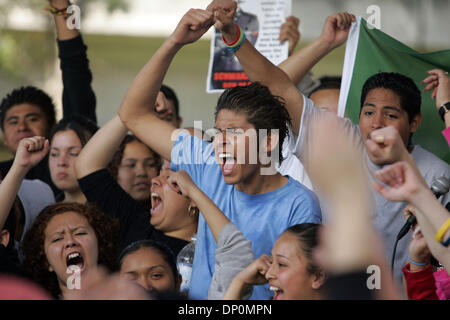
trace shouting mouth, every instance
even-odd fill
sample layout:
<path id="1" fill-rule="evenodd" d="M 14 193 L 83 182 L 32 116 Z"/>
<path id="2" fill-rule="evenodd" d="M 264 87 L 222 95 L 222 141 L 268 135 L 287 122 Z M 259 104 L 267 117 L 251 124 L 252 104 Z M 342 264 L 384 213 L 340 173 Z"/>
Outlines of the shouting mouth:
<path id="1" fill-rule="evenodd" d="M 227 153 L 219 153 L 220 165 L 222 172 L 224 176 L 228 176 L 232 174 L 234 167 L 235 169 L 236 163 L 236 158 L 231 155 L 233 154 Z"/>
<path id="2" fill-rule="evenodd" d="M 74 252 L 67 255 L 66 260 L 66 264 L 68 269 L 71 266 L 75 266 L 79 268 L 80 270 L 83 269 L 84 265 L 84 259 L 82 255 L 78 252 Z"/>

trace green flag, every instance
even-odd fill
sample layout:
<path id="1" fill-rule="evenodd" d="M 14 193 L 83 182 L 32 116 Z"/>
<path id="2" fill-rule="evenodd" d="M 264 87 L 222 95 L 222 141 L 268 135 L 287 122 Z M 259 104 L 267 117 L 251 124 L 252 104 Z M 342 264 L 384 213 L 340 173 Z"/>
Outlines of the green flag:
<path id="1" fill-rule="evenodd" d="M 441 133 L 445 126 L 439 115 L 435 105 L 435 100 L 431 98 L 431 91 L 424 92 L 425 85 L 419 83 L 428 76 L 427 70 L 440 69 L 450 72 L 450 50 L 427 53 L 420 53 L 410 48 L 379 30 L 370 28 L 364 19 L 358 17 L 356 23 L 353 24 L 347 41 L 342 79 L 341 92 L 339 103 L 339 115 L 348 117 L 355 123 L 359 122 L 361 92 L 364 83 L 371 76 L 380 72 L 396 72 L 412 78 L 421 92 L 422 96 L 421 110 L 422 114 L 422 122 L 419 129 L 413 136 L 414 143 L 418 144 L 450 164 L 450 148 Z"/>

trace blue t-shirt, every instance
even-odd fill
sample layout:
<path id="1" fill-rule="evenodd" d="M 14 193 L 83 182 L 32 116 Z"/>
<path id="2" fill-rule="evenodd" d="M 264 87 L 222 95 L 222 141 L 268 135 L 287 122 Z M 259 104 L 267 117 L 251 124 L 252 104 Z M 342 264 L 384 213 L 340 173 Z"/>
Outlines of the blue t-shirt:
<path id="1" fill-rule="evenodd" d="M 287 228 L 293 225 L 303 223 L 321 223 L 321 212 L 318 200 L 314 193 L 290 177 L 287 183 L 282 187 L 274 191 L 263 194 L 250 195 L 240 191 L 232 185 L 225 183 L 220 167 L 216 161 L 212 144 L 190 135 L 182 132 L 174 143 L 171 154 L 172 171 L 185 170 L 196 184 L 224 213 L 251 242 L 255 257 L 265 254 L 269 255 L 276 240 Z M 198 224 L 197 239 L 189 295 L 191 299 L 206 299 L 214 271 L 216 242 L 204 218 L 200 215 Z M 251 299 L 266 300 L 273 297 L 268 285 L 255 286 Z"/>

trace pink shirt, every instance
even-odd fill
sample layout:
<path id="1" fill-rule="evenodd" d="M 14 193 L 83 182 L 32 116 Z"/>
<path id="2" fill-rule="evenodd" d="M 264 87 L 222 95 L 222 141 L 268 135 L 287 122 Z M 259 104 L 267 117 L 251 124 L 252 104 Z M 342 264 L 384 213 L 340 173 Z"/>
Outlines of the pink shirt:
<path id="1" fill-rule="evenodd" d="M 450 147 L 450 127 L 449 127 L 444 130 L 442 132 L 443 135 L 447 141 Z"/>

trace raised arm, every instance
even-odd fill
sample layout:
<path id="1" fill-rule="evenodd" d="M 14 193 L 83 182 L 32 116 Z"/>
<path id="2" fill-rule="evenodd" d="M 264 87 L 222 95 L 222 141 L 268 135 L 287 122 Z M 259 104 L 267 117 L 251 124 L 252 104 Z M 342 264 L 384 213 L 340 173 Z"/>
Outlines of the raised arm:
<path id="1" fill-rule="evenodd" d="M 225 291 L 230 285 L 235 275 L 247 267 L 254 260 L 254 254 L 251 245 L 251 241 L 247 240 L 240 230 L 234 225 L 206 194 L 194 184 L 188 174 L 185 171 L 181 170 L 172 174 L 168 180 L 170 186 L 176 191 L 193 200 L 202 214 L 212 233 L 217 244 L 214 273 L 208 293 L 208 299 L 223 299 Z M 239 293 L 239 297 L 245 297 L 249 292 L 249 287 L 245 285 L 237 285 Z"/>
<path id="2" fill-rule="evenodd" d="M 450 217 L 449 213 L 439 202 L 428 187 L 421 182 L 421 179 L 411 165 L 405 162 L 398 162 L 390 166 L 376 172 L 375 175 L 385 186 L 378 182 L 374 182 L 374 188 L 387 199 L 391 201 L 406 201 L 415 207 L 416 218 L 429 247 L 434 256 L 449 269 L 450 263 L 449 247 L 446 248 L 436 241 L 435 236 L 438 231 L 441 227 Z M 450 229 L 443 236 L 443 240 L 450 238 Z"/>
<path id="3" fill-rule="evenodd" d="M 421 82 L 426 85 L 424 92 L 432 90 L 431 97 L 436 99 L 436 107 L 439 113 L 440 108 L 445 104 L 445 109 L 449 110 L 450 108 L 448 104 L 450 101 L 450 78 L 447 73 L 442 70 L 438 69 L 434 69 L 428 71 L 429 76 Z M 443 120 L 446 128 L 450 127 L 450 112 L 445 112 L 443 116 Z"/>
<path id="4" fill-rule="evenodd" d="M 86 144 L 77 158 L 75 165 L 75 169 L 77 178 L 80 179 L 98 170 L 106 168 L 114 155 L 114 154 L 127 134 L 128 130 L 122 123 L 119 117 L 116 116 L 96 132 L 96 133 Z"/>
<path id="5" fill-rule="evenodd" d="M 82 115 L 96 122 L 96 98 L 91 85 L 92 77 L 86 52 L 87 48 L 84 43 L 78 29 L 70 29 L 67 25 L 67 19 L 64 15 L 54 14 L 54 19 L 57 32 L 60 63 L 62 74 L 63 86 L 64 86 L 62 99 L 63 109 L 63 116 L 67 117 L 74 114 Z M 68 0 L 49 0 L 50 7 L 59 10 L 67 9 L 70 4 Z"/>
<path id="6" fill-rule="evenodd" d="M 330 15 L 325 21 L 323 30 L 320 36 L 298 51 L 280 64 L 279 67 L 286 73 L 293 83 L 297 85 L 313 67 L 318 62 L 325 56 L 337 47 L 343 44 L 347 39 L 350 29 L 351 23 L 355 21 L 355 15 L 345 12 Z"/>
<path id="7" fill-rule="evenodd" d="M 31 138 L 25 138 L 21 140 L 18 146 L 14 161 L 12 166 L 8 173 L 0 185 L 0 230 L 2 230 L 20 187 L 22 182 L 29 170 L 43 159 L 49 150 L 49 141 L 42 137 L 33 137 Z"/>
<path id="8" fill-rule="evenodd" d="M 213 15 L 209 12 L 198 9 L 191 9 L 185 14 L 172 34 L 162 45 L 136 77 L 125 96 L 118 113 L 123 123 L 140 139 L 164 158 L 170 160 L 171 156 L 171 151 L 174 141 L 172 134 L 175 129 L 171 124 L 159 119 L 152 111 L 154 108 L 162 82 L 172 60 L 178 51 L 186 44 L 191 43 L 199 39 L 213 24 Z"/>
<path id="9" fill-rule="evenodd" d="M 175 192 L 177 192 L 194 201 L 200 211 L 205 219 L 217 243 L 221 231 L 230 221 L 208 196 L 199 188 L 195 184 L 190 177 L 188 173 L 183 170 L 181 170 L 171 174 L 168 180 L 169 184 Z"/>
<path id="10" fill-rule="evenodd" d="M 253 82 L 259 82 L 269 88 L 272 94 L 284 98 L 287 109 L 292 119 L 294 133 L 298 130 L 300 123 L 303 106 L 303 98 L 297 89 L 286 74 L 281 69 L 274 65 L 262 55 L 246 40 L 235 54 L 249 78 Z M 236 38 L 238 31 L 234 22 L 234 17 L 236 12 L 237 6 L 236 2 L 229 0 L 215 0 L 208 6 L 207 10 L 214 12 L 215 20 L 215 27 L 222 32 L 223 36 L 228 43 L 232 43 Z"/>

